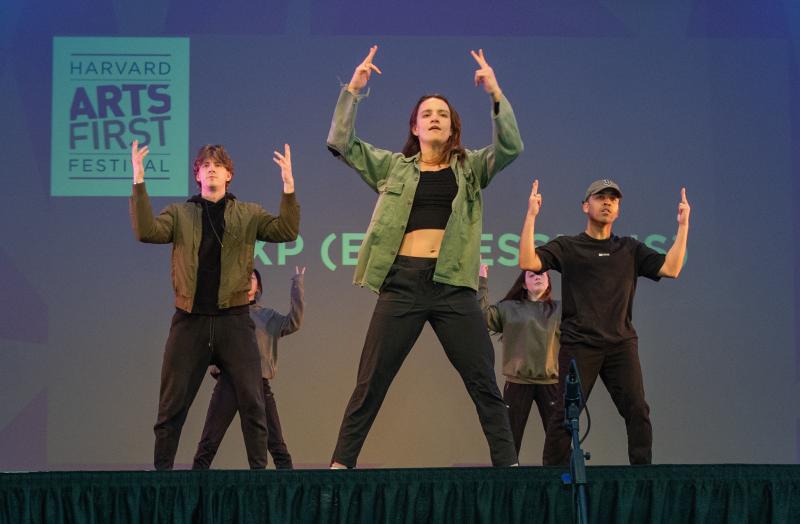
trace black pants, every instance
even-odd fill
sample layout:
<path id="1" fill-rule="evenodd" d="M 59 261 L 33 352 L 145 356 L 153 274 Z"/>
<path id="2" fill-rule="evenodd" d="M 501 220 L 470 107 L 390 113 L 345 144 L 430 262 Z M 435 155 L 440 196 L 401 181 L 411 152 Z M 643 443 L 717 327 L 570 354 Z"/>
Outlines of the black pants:
<path id="1" fill-rule="evenodd" d="M 208 411 L 201 437 L 193 462 L 193 469 L 208 469 L 216 454 L 225 434 L 237 411 L 237 401 L 233 381 L 223 369 L 218 378 L 209 404 Z M 293 469 L 292 460 L 283 437 L 275 399 L 268 379 L 262 378 L 266 420 L 268 432 L 267 449 L 272 456 L 276 469 Z"/>
<path id="2" fill-rule="evenodd" d="M 241 417 L 241 424 L 250 467 L 254 469 L 265 468 L 267 460 L 266 451 L 267 431 L 264 412 L 264 401 L 261 383 L 260 358 L 256 342 L 253 323 L 245 309 L 243 314 L 217 315 L 194 315 L 179 311 L 175 312 L 166 344 L 162 366 L 160 395 L 157 421 L 154 428 L 156 438 L 155 442 L 154 461 L 156 469 L 172 469 L 183 424 L 208 367 L 212 359 L 228 372 L 233 382 Z"/>
<path id="3" fill-rule="evenodd" d="M 542 423 L 542 428 L 546 429 L 549 421 L 557 404 L 559 395 L 558 384 L 527 384 L 513 383 L 507 381 L 504 386 L 503 397 L 508 409 L 511 429 L 517 454 L 519 455 L 524 432 L 534 400 Z"/>
<path id="4" fill-rule="evenodd" d="M 585 403 L 599 375 L 606 387 L 618 411 L 625 421 L 627 434 L 629 460 L 631 464 L 650 464 L 652 460 L 652 428 L 649 416 L 649 407 L 645 400 L 643 382 L 636 340 L 619 347 L 598 349 L 599 348 L 561 346 L 559 353 L 559 392 L 558 403 L 548 424 L 543 456 L 543 465 L 563 465 L 568 463 L 571 443 L 570 434 L 564 425 L 564 407 L 563 400 L 564 382 L 569 370 L 570 360 L 575 358 L 581 380 L 583 398 Z"/>
<path id="5" fill-rule="evenodd" d="M 398 256 L 387 276 L 380 294 L 370 323 L 360 361 L 356 387 L 346 408 L 333 457 L 334 461 L 349 467 L 355 467 L 359 453 L 392 381 L 419 335 L 426 321 L 430 323 L 441 343 L 449 360 L 459 373 L 477 410 L 480 422 L 489 445 L 492 464 L 496 466 L 508 466 L 517 462 L 506 408 L 496 383 L 494 372 L 494 352 L 474 290 L 467 288 L 435 283 L 431 280 L 437 259 Z"/>

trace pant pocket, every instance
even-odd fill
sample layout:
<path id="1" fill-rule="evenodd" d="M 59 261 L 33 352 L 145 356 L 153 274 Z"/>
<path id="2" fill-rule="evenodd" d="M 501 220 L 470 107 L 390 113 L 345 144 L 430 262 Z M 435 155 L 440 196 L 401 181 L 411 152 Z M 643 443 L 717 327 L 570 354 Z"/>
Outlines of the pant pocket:
<path id="1" fill-rule="evenodd" d="M 415 304 L 417 295 L 419 292 L 419 279 L 420 271 L 413 268 L 408 268 L 394 264 L 387 275 L 381 290 L 376 308 L 376 312 L 393 316 L 401 316 L 408 312 Z"/>
<path id="2" fill-rule="evenodd" d="M 456 313 L 465 315 L 478 313 L 480 315 L 480 308 L 476 292 L 470 288 L 464 287 L 452 286 L 445 284 L 441 284 L 445 289 L 445 294 L 444 299 L 448 306 Z"/>

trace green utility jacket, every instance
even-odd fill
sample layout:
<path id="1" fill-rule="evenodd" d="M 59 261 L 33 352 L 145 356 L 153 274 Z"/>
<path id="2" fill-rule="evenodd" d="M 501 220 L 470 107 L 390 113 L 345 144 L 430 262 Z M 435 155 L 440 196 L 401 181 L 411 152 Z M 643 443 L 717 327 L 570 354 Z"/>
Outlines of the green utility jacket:
<path id="1" fill-rule="evenodd" d="M 295 240 L 299 231 L 300 210 L 294 193 L 282 195 L 279 216 L 272 216 L 259 205 L 232 199 L 226 204 L 224 216 L 225 226 L 222 241 L 220 282 L 218 296 L 218 307 L 222 309 L 249 304 L 248 295 L 253 264 L 255 241 L 282 242 Z M 151 204 L 144 183 L 133 185 L 130 208 L 133 231 L 139 241 L 149 243 L 172 243 L 172 276 L 176 307 L 187 312 L 192 312 L 197 283 L 198 253 L 202 236 L 202 209 L 200 204 L 189 202 L 177 203 L 167 206 L 157 217 L 153 216 Z"/>
<path id="2" fill-rule="evenodd" d="M 329 150 L 358 172 L 362 178 L 379 196 L 368 228 L 360 249 L 353 284 L 367 287 L 373 291 L 378 292 L 396 256 L 402 241 L 420 176 L 418 162 L 419 154 L 409 157 L 374 147 L 356 137 L 354 127 L 358 103 L 367 95 L 356 96 L 343 88 L 338 99 L 327 140 Z M 482 204 L 481 189 L 487 186 L 494 176 L 522 152 L 523 146 L 512 109 L 507 99 L 502 96 L 496 112 L 492 111 L 493 133 L 493 144 L 479 150 L 467 150 L 463 159 L 454 154 L 450 164 L 456 176 L 458 191 L 452 203 L 452 212 L 447 224 L 433 278 L 435 282 L 478 289 L 479 252 L 482 229 Z"/>

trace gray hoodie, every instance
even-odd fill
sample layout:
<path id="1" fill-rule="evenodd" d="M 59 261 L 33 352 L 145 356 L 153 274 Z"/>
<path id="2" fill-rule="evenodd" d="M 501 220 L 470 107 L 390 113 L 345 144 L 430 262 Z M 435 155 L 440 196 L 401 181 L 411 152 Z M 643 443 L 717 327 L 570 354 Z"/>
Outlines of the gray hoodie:
<path id="1" fill-rule="evenodd" d="M 494 305 L 488 305 L 488 279 L 480 276 L 478 296 L 489 330 L 502 334 L 503 358 L 502 373 L 509 382 L 524 384 L 558 384 L 558 359 L 561 312 L 561 301 L 504 300 Z"/>
<path id="2" fill-rule="evenodd" d="M 250 306 L 250 316 L 255 324 L 255 332 L 261 358 L 262 378 L 273 379 L 277 370 L 277 354 L 278 338 L 291 334 L 298 330 L 302 321 L 304 306 L 304 283 L 302 274 L 292 276 L 291 290 L 290 294 L 291 298 L 290 310 L 288 315 L 283 315 L 270 308 L 266 308 L 257 303 Z"/>

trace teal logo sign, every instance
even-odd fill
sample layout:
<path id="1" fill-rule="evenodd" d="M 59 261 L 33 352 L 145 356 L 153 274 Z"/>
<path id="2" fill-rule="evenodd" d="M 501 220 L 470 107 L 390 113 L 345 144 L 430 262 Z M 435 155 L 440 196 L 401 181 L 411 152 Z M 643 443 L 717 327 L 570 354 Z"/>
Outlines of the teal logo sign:
<path id="1" fill-rule="evenodd" d="M 52 113 L 51 196 L 127 196 L 131 193 L 132 172 L 130 161 L 130 144 L 134 140 L 150 147 L 150 153 L 145 160 L 145 179 L 151 196 L 184 196 L 188 193 L 189 38 L 116 38 L 56 37 L 53 41 L 53 86 Z"/>

